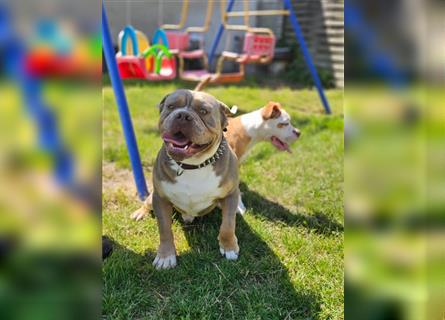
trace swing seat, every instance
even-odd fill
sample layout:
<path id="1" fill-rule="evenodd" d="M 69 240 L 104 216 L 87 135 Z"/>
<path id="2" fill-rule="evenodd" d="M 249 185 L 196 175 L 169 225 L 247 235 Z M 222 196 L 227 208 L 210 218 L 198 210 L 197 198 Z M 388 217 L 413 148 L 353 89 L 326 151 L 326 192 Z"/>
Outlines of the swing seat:
<path id="1" fill-rule="evenodd" d="M 241 54 L 235 53 L 236 52 L 223 51 L 221 57 L 222 60 L 230 60 L 235 61 L 240 64 L 258 63 L 263 64 L 269 63 L 273 59 L 274 55 L 275 45 L 275 38 L 273 34 L 260 34 L 251 32 L 247 32 L 244 40 L 243 51 Z"/>
<path id="2" fill-rule="evenodd" d="M 136 47 L 137 52 L 142 52 L 148 48 L 150 47 L 150 43 L 146 36 L 142 31 L 134 29 L 135 35 L 136 35 L 137 45 L 137 49 Z M 132 43 L 128 43 L 128 41 L 125 41 L 125 51 L 127 55 L 136 55 L 133 49 L 133 47 Z M 121 53 L 122 51 L 122 41 L 125 33 L 123 29 L 119 34 L 118 37 L 118 43 L 119 47 L 118 48 Z"/>
<path id="3" fill-rule="evenodd" d="M 249 64 L 259 63 L 260 64 L 265 64 L 271 61 L 273 57 L 269 56 L 256 55 L 252 55 L 240 54 L 237 60 L 238 63 Z"/>
<path id="4" fill-rule="evenodd" d="M 163 57 L 161 63 L 160 73 L 152 72 L 155 70 L 153 70 L 147 74 L 146 78 L 149 80 L 155 81 L 162 80 L 171 80 L 175 78 L 176 76 L 176 61 L 174 57 L 169 58 L 165 57 Z"/>
<path id="5" fill-rule="evenodd" d="M 200 49 L 199 50 L 187 51 L 185 51 L 179 52 L 179 56 L 182 58 L 189 59 L 197 59 L 202 58 L 205 54 L 204 50 Z"/>
<path id="6" fill-rule="evenodd" d="M 179 69 L 179 74 L 181 79 L 188 81 L 201 81 L 205 78 L 212 74 L 207 71 L 208 67 L 208 62 L 207 57 L 204 50 L 195 50 L 190 52 L 184 51 L 179 53 L 178 56 L 180 64 Z M 199 70 L 184 70 L 184 60 L 201 60 L 204 68 Z"/>
<path id="7" fill-rule="evenodd" d="M 116 55 L 116 59 L 120 75 L 122 79 L 145 79 L 147 75 L 147 69 L 146 64 L 145 57 L 139 55 L 139 49 L 138 45 L 137 32 L 132 26 L 128 25 L 124 29 L 119 35 L 120 51 Z M 130 36 L 132 46 L 128 48 L 132 48 L 132 54 L 127 54 L 127 40 Z"/>
<path id="8" fill-rule="evenodd" d="M 245 69 L 244 64 L 239 64 L 239 72 L 230 72 L 222 73 L 224 62 L 227 60 L 231 60 L 237 62 L 239 55 L 235 53 L 229 52 L 223 52 L 223 53 L 218 60 L 217 65 L 216 72 L 214 76 L 210 79 L 209 83 L 216 83 L 220 84 L 225 83 L 235 83 L 239 82 L 243 80 L 245 75 Z"/>
<path id="9" fill-rule="evenodd" d="M 201 81 L 209 76 L 213 75 L 206 70 L 186 70 L 188 71 L 183 71 L 181 74 L 181 79 L 189 81 Z"/>
<path id="10" fill-rule="evenodd" d="M 167 37 L 169 48 L 172 53 L 176 54 L 180 52 L 184 51 L 188 48 L 189 44 L 189 34 L 186 32 L 170 31 L 166 31 L 165 33 Z"/>
<path id="11" fill-rule="evenodd" d="M 242 81 L 245 73 L 243 64 L 240 64 L 240 71 L 236 72 L 223 73 L 222 70 L 223 64 L 225 60 L 236 60 L 236 57 L 234 55 L 230 55 L 233 59 L 226 56 L 221 56 L 218 62 L 217 67 L 217 73 L 211 73 L 206 70 L 188 70 L 184 71 L 180 68 L 180 78 L 187 81 L 201 82 L 210 77 L 208 81 L 210 83 L 220 84 L 229 83 L 236 83 Z"/>
<path id="12" fill-rule="evenodd" d="M 147 68 L 147 75 L 146 79 L 155 81 L 160 80 L 170 80 L 175 78 L 177 70 L 176 65 L 176 59 L 165 45 L 157 43 L 143 52 L 142 55 L 148 62 Z"/>
<path id="13" fill-rule="evenodd" d="M 128 56 L 122 56 L 120 52 L 116 56 L 117 63 L 120 75 L 121 75 L 122 79 L 145 79 L 147 76 L 147 71 L 144 57 Z"/>
<path id="14" fill-rule="evenodd" d="M 240 72 L 236 72 L 232 73 L 224 73 L 216 74 L 211 78 L 210 83 L 220 84 L 229 83 L 237 83 L 243 80 L 244 78 L 244 73 Z"/>
<path id="15" fill-rule="evenodd" d="M 251 32 L 247 32 L 245 36 L 243 48 L 243 52 L 237 60 L 240 63 L 267 63 L 271 61 L 274 56 L 275 44 L 276 40 L 274 34 L 260 34 Z"/>
<path id="16" fill-rule="evenodd" d="M 189 70 L 182 73 L 181 79 L 188 81 L 200 82 L 210 77 L 209 83 L 221 84 L 226 83 L 236 83 L 242 81 L 244 78 L 244 74 L 240 72 L 228 73 L 210 73 L 205 70 Z"/>

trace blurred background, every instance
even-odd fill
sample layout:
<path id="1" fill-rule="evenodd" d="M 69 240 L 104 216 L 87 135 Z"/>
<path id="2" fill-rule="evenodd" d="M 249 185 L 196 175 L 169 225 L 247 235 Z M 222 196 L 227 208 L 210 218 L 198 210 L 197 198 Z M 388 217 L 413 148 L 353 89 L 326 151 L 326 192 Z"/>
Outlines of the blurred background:
<path id="1" fill-rule="evenodd" d="M 345 93 L 345 228 L 345 319 L 444 319 L 445 289 L 444 232 L 445 186 L 444 93 L 445 50 L 444 1 L 420 1 L 401 0 L 397 1 L 349 1 L 345 3 L 346 88 Z"/>
<path id="2" fill-rule="evenodd" d="M 344 88 L 344 39 L 343 10 L 344 0 L 290 0 L 299 22 L 309 51 L 325 88 Z M 307 87 L 313 86 L 313 81 L 297 43 L 294 32 L 287 16 L 252 16 L 248 19 L 251 27 L 269 28 L 276 37 L 276 44 L 273 61 L 266 65 L 246 65 L 246 75 L 258 82 L 272 78 L 276 82 L 286 82 L 294 86 Z M 178 24 L 181 19 L 181 12 L 185 1 L 176 0 L 123 1 L 105 1 L 112 38 L 117 49 L 119 32 L 127 25 L 132 25 L 136 30 L 140 30 L 150 39 L 162 24 Z M 199 47 L 209 53 L 221 22 L 221 1 L 197 0 L 191 0 L 188 4 L 187 18 L 182 29 L 189 27 L 203 26 L 208 8 L 213 2 L 213 9 L 211 15 L 211 22 L 207 31 L 202 34 L 192 33 L 191 42 L 200 42 Z M 242 52 L 245 31 L 232 30 L 224 32 L 215 52 L 216 56 L 220 55 L 222 51 Z M 281 10 L 285 8 L 282 0 L 249 0 L 248 5 L 248 10 Z M 227 61 L 225 65 L 225 72 L 236 71 L 238 63 Z M 233 17 L 227 20 L 229 24 L 244 25 L 243 17 Z M 232 11 L 243 11 L 244 5 L 242 0 L 234 1 Z M 209 68 L 215 69 L 217 59 L 214 59 Z M 230 1 L 223 2 L 224 11 Z"/>
<path id="3" fill-rule="evenodd" d="M 101 65 L 100 1 L 1 1 L 0 6 L 0 319 L 97 319 L 100 315 L 101 274 L 100 239 L 101 190 L 101 89 L 100 85 Z"/>
<path id="4" fill-rule="evenodd" d="M 101 277 L 100 272 L 101 115 L 102 95 L 97 70 L 101 69 L 100 19 L 100 1 L 10 1 L 0 3 L 0 315 L 3 319 L 57 319 L 98 318 L 100 314 Z M 445 187 L 444 92 L 445 64 L 444 1 L 399 0 L 395 1 L 356 1 L 345 2 L 345 84 L 345 138 L 346 146 L 345 169 L 345 319 L 443 319 L 445 295 L 444 231 Z M 114 19 L 112 10 L 125 10 L 125 1 L 108 4 L 110 20 Z M 130 12 L 126 15 L 137 27 L 142 13 Z M 333 72 L 335 83 L 341 86 L 343 81 Z M 311 2 L 313 6 L 327 4 L 321 0 Z M 110 25 L 124 25 L 125 20 Z"/>

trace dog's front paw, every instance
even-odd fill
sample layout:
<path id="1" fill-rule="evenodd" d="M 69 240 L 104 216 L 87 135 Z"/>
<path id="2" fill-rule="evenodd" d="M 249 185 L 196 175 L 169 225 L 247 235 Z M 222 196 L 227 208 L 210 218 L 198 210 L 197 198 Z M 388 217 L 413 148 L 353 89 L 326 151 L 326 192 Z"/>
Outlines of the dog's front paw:
<path id="1" fill-rule="evenodd" d="M 238 258 L 239 252 L 239 248 L 236 252 L 236 250 L 227 250 L 221 247 L 220 248 L 220 253 L 221 253 L 223 257 L 224 255 L 226 259 L 231 260 L 237 260 Z"/>
<path id="2" fill-rule="evenodd" d="M 177 263 L 176 259 L 176 255 L 174 254 L 166 256 L 163 256 L 158 253 L 156 257 L 153 262 L 153 265 L 157 270 L 174 268 L 175 267 Z"/>
<path id="3" fill-rule="evenodd" d="M 231 260 L 236 260 L 238 257 L 239 253 L 239 249 L 237 237 L 234 235 L 227 235 L 221 234 L 218 236 L 220 252 L 226 259 Z"/>
<path id="4" fill-rule="evenodd" d="M 140 221 L 141 220 L 149 214 L 149 209 L 144 206 L 141 207 L 141 208 L 132 213 L 131 218 L 136 221 Z"/>

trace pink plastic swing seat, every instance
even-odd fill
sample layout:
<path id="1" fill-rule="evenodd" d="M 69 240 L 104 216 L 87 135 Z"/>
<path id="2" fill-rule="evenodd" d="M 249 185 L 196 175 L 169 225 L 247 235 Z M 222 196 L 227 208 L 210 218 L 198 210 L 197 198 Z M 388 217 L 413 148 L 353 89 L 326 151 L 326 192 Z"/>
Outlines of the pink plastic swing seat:
<path id="1" fill-rule="evenodd" d="M 205 54 L 204 50 L 200 49 L 196 50 L 190 51 L 184 51 L 179 53 L 179 56 L 186 59 L 197 59 L 202 58 Z"/>
<path id="2" fill-rule="evenodd" d="M 189 37 L 188 33 L 184 32 L 172 31 L 166 31 L 169 49 L 171 50 L 184 51 L 188 48 L 189 44 Z"/>
<path id="3" fill-rule="evenodd" d="M 257 62 L 261 59 L 268 61 L 272 60 L 274 55 L 275 45 L 275 39 L 274 35 L 264 34 L 258 34 L 250 32 L 246 32 L 244 43 L 243 52 L 237 62 L 244 63 L 251 63 Z"/>
<path id="4" fill-rule="evenodd" d="M 210 76 L 210 83 L 217 83 L 221 84 L 226 83 L 234 83 L 239 82 L 244 79 L 244 75 L 240 73 L 236 72 L 232 73 L 223 73 L 219 74 L 215 73 L 210 73 L 205 70 L 189 70 L 182 73 L 181 79 L 191 81 L 195 81 L 200 82 L 204 80 Z"/>
<path id="5" fill-rule="evenodd" d="M 185 70 L 187 71 L 183 71 L 181 77 L 182 79 L 186 79 L 190 81 L 200 81 L 211 75 L 207 70 Z"/>

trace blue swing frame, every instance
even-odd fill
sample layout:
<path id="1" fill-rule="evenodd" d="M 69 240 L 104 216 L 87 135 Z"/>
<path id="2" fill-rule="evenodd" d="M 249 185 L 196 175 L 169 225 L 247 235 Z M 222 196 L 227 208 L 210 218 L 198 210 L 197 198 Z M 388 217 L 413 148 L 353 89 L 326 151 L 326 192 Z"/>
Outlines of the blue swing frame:
<path id="1" fill-rule="evenodd" d="M 325 94 L 319 77 L 316 69 L 314 65 L 308 49 L 305 42 L 301 29 L 294 11 L 290 0 L 283 0 L 284 9 L 288 10 L 289 14 L 290 22 L 295 34 L 297 42 L 299 43 L 302 52 L 307 66 L 311 74 L 313 80 L 326 113 L 331 114 L 330 106 Z M 225 28 L 223 23 L 221 23 L 218 30 L 217 34 L 212 44 L 209 56 L 209 64 L 210 66 L 215 56 L 216 51 L 219 43 L 223 34 Z M 230 0 L 227 5 L 226 9 L 226 13 L 231 12 L 235 3 L 235 0 Z"/>
<path id="2" fill-rule="evenodd" d="M 102 1 L 102 26 L 103 50 L 115 96 L 117 106 L 127 147 L 133 174 L 140 200 L 144 200 L 149 194 L 143 171 L 142 165 L 135 135 L 127 100 L 125 94 L 122 80 L 119 74 L 110 32 L 104 4 Z"/>

